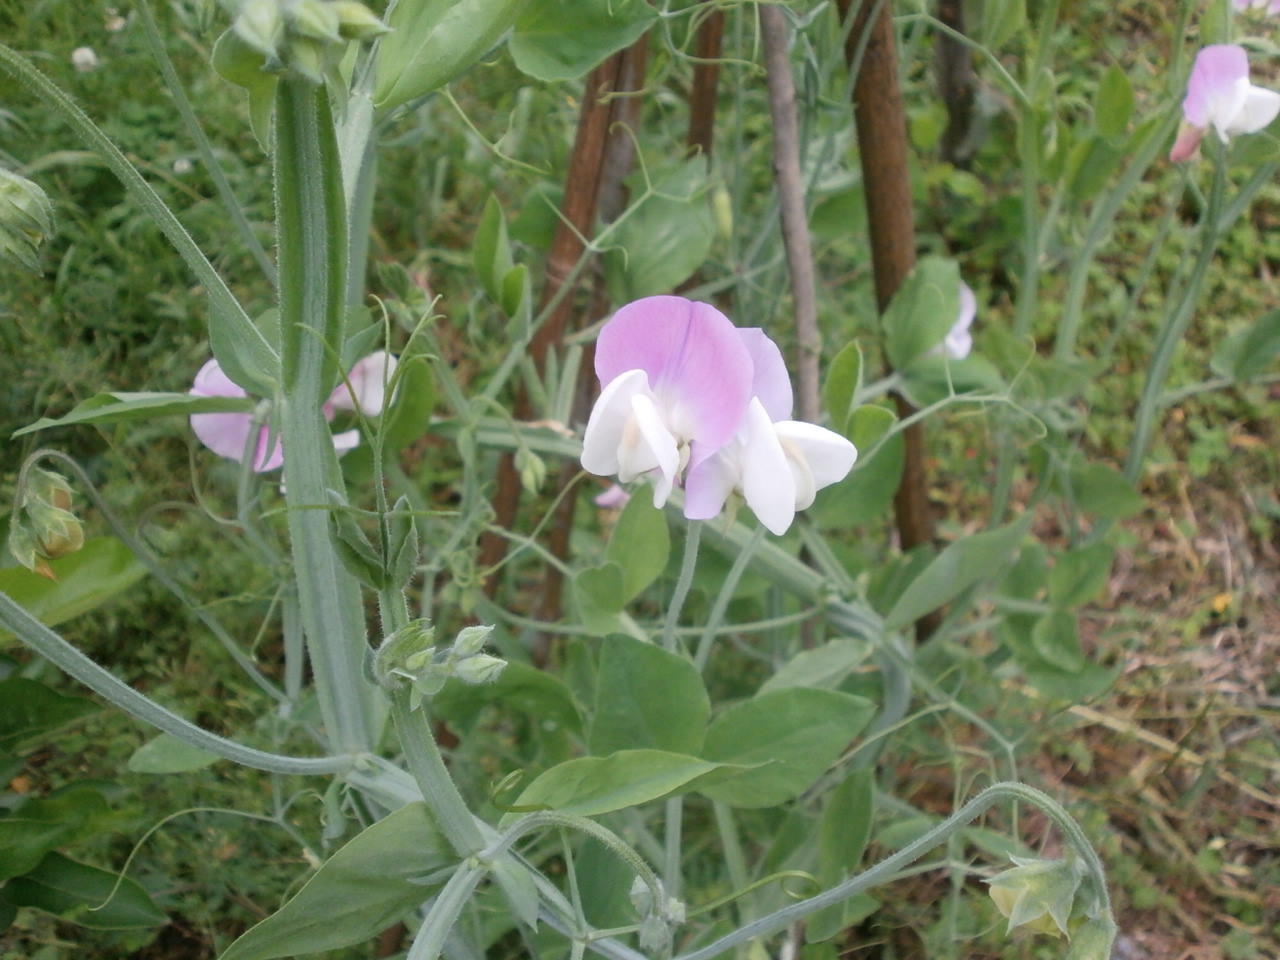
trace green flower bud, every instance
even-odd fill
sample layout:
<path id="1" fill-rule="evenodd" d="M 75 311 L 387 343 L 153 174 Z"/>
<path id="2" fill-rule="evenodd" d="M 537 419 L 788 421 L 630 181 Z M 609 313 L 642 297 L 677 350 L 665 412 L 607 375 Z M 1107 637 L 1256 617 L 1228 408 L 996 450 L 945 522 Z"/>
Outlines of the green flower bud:
<path id="1" fill-rule="evenodd" d="M 324 0 L 299 0 L 286 10 L 289 31 L 297 35 L 335 44 L 342 41 L 339 31 L 340 22 L 339 13 L 335 5 Z"/>
<path id="2" fill-rule="evenodd" d="M 271 60 L 278 58 L 278 45 L 283 37 L 284 25 L 278 0 L 245 0 L 233 25 L 234 32 L 250 46 Z"/>
<path id="3" fill-rule="evenodd" d="M 65 479 L 58 474 L 34 467 L 27 474 L 11 522 L 8 546 L 14 558 L 30 570 L 49 579 L 57 579 L 46 561 L 66 556 L 81 549 L 84 543 L 84 532 L 80 520 L 71 510 L 73 499 L 71 488 Z"/>
<path id="4" fill-rule="evenodd" d="M 514 463 L 520 475 L 522 485 L 530 494 L 536 494 L 545 480 L 547 472 L 546 464 L 539 456 L 526 448 L 519 448 L 515 454 Z"/>
<path id="5" fill-rule="evenodd" d="M 470 657 L 480 652 L 495 628 L 490 625 L 475 625 L 466 627 L 459 631 L 452 648 L 454 654 L 460 658 Z"/>
<path id="6" fill-rule="evenodd" d="M 343 38 L 360 41 L 368 41 L 389 32 L 390 28 L 362 3 L 352 0 L 336 0 L 331 5 L 336 8 L 339 21 L 339 32 Z"/>
<path id="7" fill-rule="evenodd" d="M 483 654 L 479 654 L 457 661 L 454 672 L 457 677 L 467 683 L 474 685 L 491 683 L 497 680 L 507 664 L 502 659 Z"/>
<path id="8" fill-rule="evenodd" d="M 1109 960 L 1116 935 L 1116 926 L 1109 916 L 1089 919 L 1079 925 L 1072 935 L 1070 947 L 1064 960 Z"/>
<path id="9" fill-rule="evenodd" d="M 1012 857 L 1017 866 L 989 879 L 990 893 L 998 908 L 1009 921 L 1008 930 L 1025 925 L 1031 930 L 1056 936 L 1068 934 L 1068 925 L 1078 888 L 1087 869 L 1074 857 L 1061 860 L 1041 860 Z"/>
<path id="10" fill-rule="evenodd" d="M 39 248 L 53 232 L 53 207 L 44 191 L 34 182 L 0 167 L 0 260 L 14 260 L 36 273 L 41 273 L 37 256 Z"/>
<path id="11" fill-rule="evenodd" d="M 376 681 L 385 688 L 393 690 L 401 687 L 405 679 L 414 679 L 430 664 L 434 649 L 434 627 L 426 620 L 414 620 L 385 639 L 374 654 L 372 671 Z"/>

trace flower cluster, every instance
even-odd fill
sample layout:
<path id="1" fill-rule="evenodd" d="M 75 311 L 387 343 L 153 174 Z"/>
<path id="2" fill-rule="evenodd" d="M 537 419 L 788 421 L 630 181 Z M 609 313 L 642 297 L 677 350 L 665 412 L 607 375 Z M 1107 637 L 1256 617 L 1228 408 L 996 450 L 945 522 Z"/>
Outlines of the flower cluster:
<path id="1" fill-rule="evenodd" d="M 1195 156 L 1205 132 L 1211 127 L 1225 144 L 1234 135 L 1257 132 L 1268 126 L 1280 112 L 1280 93 L 1255 86 L 1250 83 L 1248 57 L 1243 47 L 1223 44 L 1206 46 L 1199 51 L 1194 62 L 1183 107 L 1185 122 L 1170 153 L 1170 161 L 1183 162 Z"/>
<path id="2" fill-rule="evenodd" d="M 324 405 L 325 418 L 332 420 L 338 410 L 359 410 L 367 416 L 376 416 L 382 412 L 386 387 L 396 367 L 396 358 L 380 350 L 358 361 L 348 374 L 347 381 L 337 387 Z M 253 423 L 252 413 L 194 413 L 190 418 L 192 429 L 203 444 L 218 455 L 242 462 L 248 449 Z M 198 371 L 190 394 L 202 397 L 246 397 L 245 391 L 229 379 L 215 360 L 211 359 Z M 280 436 L 263 424 L 258 429 L 253 448 L 253 469 L 260 472 L 276 469 L 283 464 L 284 452 Z M 352 429 L 333 436 L 334 446 L 340 454 L 353 448 L 359 443 L 359 431 Z"/>
<path id="3" fill-rule="evenodd" d="M 601 476 L 616 475 L 624 483 L 644 475 L 654 482 L 654 506 L 662 506 L 678 483 L 686 487 L 685 517 L 706 520 L 719 514 L 732 495 L 740 495 L 769 530 L 778 535 L 788 530 L 796 512 L 813 504 L 817 490 L 845 478 L 856 460 L 856 449 L 845 437 L 815 425 L 791 420 L 793 400 L 791 384 L 778 346 L 758 328 L 738 329 L 714 307 L 672 295 L 642 299 L 621 308 L 600 331 L 594 365 L 603 389 L 586 427 L 582 458 L 584 469 Z"/>

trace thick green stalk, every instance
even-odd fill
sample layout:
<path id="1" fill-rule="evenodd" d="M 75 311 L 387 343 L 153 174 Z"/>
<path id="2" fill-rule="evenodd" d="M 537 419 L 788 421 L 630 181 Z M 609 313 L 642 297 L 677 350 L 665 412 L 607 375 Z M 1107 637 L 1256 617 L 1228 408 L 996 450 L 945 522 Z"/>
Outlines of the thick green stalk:
<path id="1" fill-rule="evenodd" d="M 283 393 L 281 424 L 286 454 L 284 473 L 288 519 L 302 622 L 323 722 L 334 749 L 362 752 L 374 741 L 374 688 L 362 674 L 367 644 L 360 585 L 343 566 L 330 541 L 326 489 L 342 489 L 342 479 L 323 405 L 338 378 L 338 360 L 343 334 L 347 272 L 346 210 L 338 154 L 326 90 L 301 78 L 282 77 L 276 95 L 274 163 L 279 243 L 279 300 Z"/>
<path id="2" fill-rule="evenodd" d="M 10 632 L 70 676 L 84 684 L 127 713 L 189 744 L 250 768 L 283 774 L 310 775 L 343 773 L 353 766 L 356 758 L 348 756 L 301 758 L 274 754 L 247 747 L 205 730 L 158 704 L 132 688 L 69 644 L 61 637 L 35 619 L 5 593 L 0 592 L 0 628 Z"/>

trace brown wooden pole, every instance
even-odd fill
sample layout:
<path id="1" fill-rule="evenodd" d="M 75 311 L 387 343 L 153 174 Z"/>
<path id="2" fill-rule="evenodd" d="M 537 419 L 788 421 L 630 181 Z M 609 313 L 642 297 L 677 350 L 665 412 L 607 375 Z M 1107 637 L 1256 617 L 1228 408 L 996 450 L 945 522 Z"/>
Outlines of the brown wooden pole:
<path id="1" fill-rule="evenodd" d="M 854 13 L 852 0 L 837 0 L 845 24 L 853 17 L 852 27 L 846 37 L 846 55 L 851 65 L 859 65 L 852 96 L 868 217 L 874 284 L 878 306 L 882 313 L 916 263 L 913 210 L 908 164 L 907 126 L 899 78 L 891 0 L 862 0 Z M 895 513 L 901 546 L 905 550 L 934 541 L 934 528 L 929 502 L 922 427 L 917 423 L 904 430 L 905 455 L 903 475 L 895 499 Z M 900 418 L 907 418 L 917 411 L 904 397 L 895 397 Z M 929 633 L 928 625 L 920 624 L 920 632 Z"/>
<path id="2" fill-rule="evenodd" d="M 712 156 L 714 141 L 714 124 L 716 111 L 720 66 L 718 61 L 721 53 L 724 28 L 724 12 L 717 7 L 706 15 L 699 26 L 695 41 L 695 62 L 689 99 L 690 109 L 688 143 L 690 154 L 700 153 L 708 158 Z M 708 4 L 714 0 L 703 0 Z"/>

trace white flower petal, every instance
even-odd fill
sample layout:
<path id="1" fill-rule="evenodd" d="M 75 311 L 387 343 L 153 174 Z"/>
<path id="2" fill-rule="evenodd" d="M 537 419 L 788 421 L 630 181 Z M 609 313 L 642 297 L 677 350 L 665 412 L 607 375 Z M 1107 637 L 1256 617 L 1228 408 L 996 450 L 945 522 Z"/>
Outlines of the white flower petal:
<path id="1" fill-rule="evenodd" d="M 1247 95 L 1241 108 L 1236 116 L 1227 127 L 1227 132 L 1231 135 L 1257 132 L 1269 126 L 1280 112 L 1280 93 L 1248 84 Z"/>
<path id="2" fill-rule="evenodd" d="M 749 407 L 743 429 L 745 433 L 741 453 L 742 490 L 745 500 L 760 521 L 775 535 L 784 534 L 794 520 L 797 504 L 797 490 L 796 479 L 775 428 L 758 398 L 753 398 Z"/>
<path id="3" fill-rule="evenodd" d="M 601 476 L 611 476 L 619 471 L 619 450 L 629 422 L 633 415 L 631 401 L 633 396 L 642 393 L 651 394 L 646 373 L 641 370 L 633 370 L 620 375 L 605 387 L 591 412 L 584 436 L 581 463 L 588 472 Z"/>
<path id="4" fill-rule="evenodd" d="M 857 459 L 857 451 L 854 445 L 842 435 L 813 424 L 797 421 L 783 421 L 773 425 L 782 445 L 791 459 L 802 461 L 813 481 L 813 487 L 806 502 L 796 502 L 797 509 L 804 509 L 811 505 L 816 491 L 841 480 L 849 473 Z"/>
<path id="5" fill-rule="evenodd" d="M 641 393 L 631 397 L 632 418 L 628 422 L 618 452 L 618 478 L 624 483 L 644 473 L 656 470 L 654 501 L 655 508 L 663 506 L 670 494 L 682 465 L 680 450 L 676 437 L 671 433 L 651 396 Z"/>

